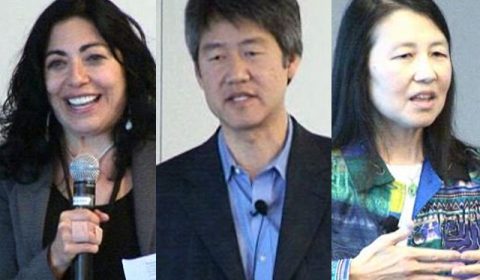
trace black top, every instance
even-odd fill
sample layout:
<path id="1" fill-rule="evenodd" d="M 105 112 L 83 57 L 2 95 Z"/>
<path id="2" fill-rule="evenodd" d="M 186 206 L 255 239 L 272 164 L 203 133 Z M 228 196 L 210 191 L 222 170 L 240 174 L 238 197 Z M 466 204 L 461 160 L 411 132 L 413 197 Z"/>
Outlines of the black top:
<path id="1" fill-rule="evenodd" d="M 95 207 L 110 216 L 109 221 L 100 225 L 103 231 L 103 239 L 98 253 L 94 255 L 94 279 L 125 279 L 121 260 L 135 258 L 140 256 L 140 251 L 136 234 L 135 219 L 133 203 L 133 194 L 130 190 L 128 194 L 111 204 Z M 56 187 L 52 187 L 48 205 L 43 238 L 43 247 L 45 248 L 55 240 L 60 214 L 65 210 L 72 209 L 70 201 L 62 195 Z M 63 279 L 73 279 L 73 270 L 70 268 Z"/>

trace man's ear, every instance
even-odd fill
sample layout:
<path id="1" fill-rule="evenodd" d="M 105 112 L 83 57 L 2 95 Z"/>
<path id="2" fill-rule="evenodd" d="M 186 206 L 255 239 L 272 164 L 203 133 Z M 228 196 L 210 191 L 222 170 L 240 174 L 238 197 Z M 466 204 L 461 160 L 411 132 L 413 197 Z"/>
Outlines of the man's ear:
<path id="1" fill-rule="evenodd" d="M 301 59 L 299 55 L 297 54 L 293 54 L 288 58 L 287 63 L 287 68 L 288 72 L 287 73 L 289 82 L 292 78 L 293 78 L 296 73 L 298 68 L 301 61 Z"/>

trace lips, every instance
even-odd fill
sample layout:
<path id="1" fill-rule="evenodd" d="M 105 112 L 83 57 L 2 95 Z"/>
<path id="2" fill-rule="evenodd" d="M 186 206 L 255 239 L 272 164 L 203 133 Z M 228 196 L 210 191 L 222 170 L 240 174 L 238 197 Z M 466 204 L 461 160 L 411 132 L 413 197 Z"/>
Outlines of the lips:
<path id="1" fill-rule="evenodd" d="M 410 97 L 409 100 L 417 109 L 422 110 L 430 110 L 434 108 L 435 104 L 435 100 L 437 97 L 436 93 L 432 91 L 422 91 Z"/>
<path id="2" fill-rule="evenodd" d="M 251 98 L 257 97 L 255 95 L 247 92 L 236 92 L 228 95 L 228 96 L 226 99 L 227 102 L 243 102 Z"/>
<path id="3" fill-rule="evenodd" d="M 410 101 L 430 101 L 436 98 L 436 94 L 432 91 L 424 91 L 416 94 L 409 98 Z"/>

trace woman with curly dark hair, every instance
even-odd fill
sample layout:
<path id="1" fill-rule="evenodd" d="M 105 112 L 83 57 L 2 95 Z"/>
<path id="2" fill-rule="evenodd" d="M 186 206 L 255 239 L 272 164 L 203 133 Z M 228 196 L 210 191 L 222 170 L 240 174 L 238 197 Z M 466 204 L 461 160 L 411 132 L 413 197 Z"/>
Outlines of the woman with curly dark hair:
<path id="1" fill-rule="evenodd" d="M 3 241 L 0 247 L 0 279 L 58 279 L 70 277 L 74 258 L 81 253 L 93 253 L 94 276 L 100 279 L 123 279 L 121 259 L 137 257 L 155 252 L 156 241 L 155 234 L 154 170 L 155 162 L 155 62 L 147 47 L 142 29 L 135 21 L 108 0 L 56 0 L 42 13 L 33 26 L 13 75 L 1 117 L 3 141 L 0 148 L 0 235 Z M 99 173 L 96 185 L 95 210 L 72 209 L 73 180 L 68 167 L 76 157 L 84 154 L 93 155 L 99 162 Z"/>

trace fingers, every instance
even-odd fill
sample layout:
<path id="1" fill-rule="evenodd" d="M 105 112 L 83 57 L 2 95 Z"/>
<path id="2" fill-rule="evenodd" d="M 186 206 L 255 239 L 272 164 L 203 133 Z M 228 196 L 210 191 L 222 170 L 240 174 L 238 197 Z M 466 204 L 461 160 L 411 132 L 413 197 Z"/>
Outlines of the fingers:
<path id="1" fill-rule="evenodd" d="M 464 265 L 466 266 L 456 268 L 452 270 L 452 274 L 455 275 L 480 275 L 480 264 L 478 263 L 472 263 L 474 264 Z M 461 260 L 464 261 L 468 261 L 472 262 L 480 261 L 480 250 L 471 250 L 469 251 L 465 251 L 461 253 Z M 476 276 L 468 279 L 480 279 L 480 276 Z"/>
<path id="2" fill-rule="evenodd" d="M 468 250 L 470 251 L 466 251 L 462 252 L 461 257 L 462 260 L 469 261 L 480 261 L 480 250 Z"/>
<path id="3" fill-rule="evenodd" d="M 410 255 L 414 258 L 419 261 L 426 262 L 431 262 L 454 261 L 458 261 L 461 259 L 461 255 L 459 252 L 452 250 L 444 250 L 424 248 L 415 248 L 409 247 L 408 250 Z"/>
<path id="4" fill-rule="evenodd" d="M 465 265 L 461 267 L 457 267 L 452 270 L 452 275 L 479 275 L 480 273 L 480 264 L 476 263 L 468 265 Z M 472 278 L 475 279 L 477 278 Z"/>
<path id="5" fill-rule="evenodd" d="M 457 280 L 458 278 L 450 276 L 432 275 L 416 275 L 409 278 L 407 279 L 416 280 Z"/>
<path id="6" fill-rule="evenodd" d="M 99 210 L 91 211 L 87 209 L 76 209 L 74 210 L 62 212 L 60 219 L 60 227 L 62 239 L 67 242 L 84 243 L 90 243 L 94 245 L 100 245 L 103 236 L 103 232 L 99 225 L 102 222 L 109 221 L 109 216 L 105 213 Z"/>
<path id="7" fill-rule="evenodd" d="M 424 262 L 418 262 L 413 266 L 412 271 L 416 274 L 438 274 L 448 272 L 449 274 L 452 270 L 452 269 L 464 266 L 465 265 L 461 262 L 434 262 L 430 263 Z"/>
<path id="8" fill-rule="evenodd" d="M 93 254 L 97 253 L 99 249 L 99 245 L 88 243 L 67 243 L 69 244 L 65 244 L 64 249 L 63 247 L 65 253 L 73 255 L 73 257 L 80 253 L 93 253 Z"/>
<path id="9" fill-rule="evenodd" d="M 95 213 L 97 214 L 99 218 L 101 223 L 109 221 L 109 215 L 97 209 L 95 209 L 94 212 Z"/>
<path id="10" fill-rule="evenodd" d="M 50 247 L 50 262 L 53 268 L 60 268 L 59 271 L 64 270 L 78 253 L 97 253 L 103 237 L 103 232 L 99 226 L 100 223 L 105 222 L 109 220 L 109 216 L 105 213 L 98 210 L 92 211 L 85 209 L 75 209 L 73 210 L 65 211 L 61 213 L 56 236 Z"/>
<path id="11" fill-rule="evenodd" d="M 109 219 L 108 215 L 98 210 L 93 211 L 86 209 L 73 209 L 75 210 L 66 211 L 62 212 L 60 216 L 60 221 L 67 220 L 88 221 L 95 224 L 99 225 L 102 222 L 108 221 Z"/>
<path id="12" fill-rule="evenodd" d="M 401 241 L 405 240 L 409 235 L 410 233 L 410 229 L 405 228 L 401 228 L 391 233 L 385 234 L 380 236 L 368 246 L 363 249 L 362 252 L 367 255 L 370 256 L 376 254 L 376 253 L 381 251 L 387 247 L 395 245 Z"/>
<path id="13" fill-rule="evenodd" d="M 377 240 L 379 240 L 379 244 L 383 247 L 396 245 L 398 243 L 407 239 L 411 232 L 411 229 L 407 228 L 399 228 L 399 229 L 391 233 L 385 234 L 379 237 Z"/>
<path id="14" fill-rule="evenodd" d="M 72 241 L 79 243 L 86 243 L 84 242 L 92 243 L 98 245 L 101 243 L 103 231 L 100 227 L 88 222 L 84 221 L 72 221 L 71 223 Z"/>

